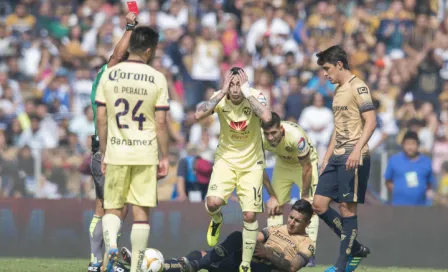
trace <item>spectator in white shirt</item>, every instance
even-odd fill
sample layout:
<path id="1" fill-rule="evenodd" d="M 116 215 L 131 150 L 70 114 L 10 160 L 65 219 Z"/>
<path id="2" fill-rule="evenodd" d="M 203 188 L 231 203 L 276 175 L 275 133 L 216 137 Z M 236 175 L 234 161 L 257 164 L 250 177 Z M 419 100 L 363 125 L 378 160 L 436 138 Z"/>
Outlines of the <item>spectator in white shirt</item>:
<path id="1" fill-rule="evenodd" d="M 331 137 L 334 125 L 333 124 L 333 114 L 331 110 L 324 106 L 324 99 L 322 94 L 316 92 L 312 97 L 311 105 L 305 108 L 302 113 L 300 117 L 298 122 L 301 127 L 306 130 L 310 138 L 311 138 L 318 151 L 320 158 L 323 158 L 326 151 L 327 146 Z"/>

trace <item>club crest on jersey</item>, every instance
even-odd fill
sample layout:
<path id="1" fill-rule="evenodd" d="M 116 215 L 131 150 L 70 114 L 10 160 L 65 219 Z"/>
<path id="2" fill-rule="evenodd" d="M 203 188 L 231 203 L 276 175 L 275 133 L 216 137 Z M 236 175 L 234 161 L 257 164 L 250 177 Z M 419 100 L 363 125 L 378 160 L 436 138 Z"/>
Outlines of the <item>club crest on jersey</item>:
<path id="1" fill-rule="evenodd" d="M 302 151 L 302 149 L 303 151 L 306 145 L 305 139 L 302 137 L 299 141 L 297 145 L 298 150 Z"/>
<path id="2" fill-rule="evenodd" d="M 358 88 L 357 89 L 357 90 L 359 94 L 359 95 L 364 94 L 368 94 L 368 90 L 367 87 L 360 87 Z"/>
<path id="3" fill-rule="evenodd" d="M 286 146 L 285 149 L 287 152 L 292 152 L 293 150 L 294 149 L 289 146 Z"/>
<path id="4" fill-rule="evenodd" d="M 245 131 L 247 127 L 247 121 L 241 121 L 237 122 L 231 121 L 229 125 L 231 128 L 232 129 L 236 131 Z"/>
<path id="5" fill-rule="evenodd" d="M 250 116 L 252 112 L 251 108 L 249 107 L 245 107 L 243 108 L 243 112 L 246 116 Z"/>

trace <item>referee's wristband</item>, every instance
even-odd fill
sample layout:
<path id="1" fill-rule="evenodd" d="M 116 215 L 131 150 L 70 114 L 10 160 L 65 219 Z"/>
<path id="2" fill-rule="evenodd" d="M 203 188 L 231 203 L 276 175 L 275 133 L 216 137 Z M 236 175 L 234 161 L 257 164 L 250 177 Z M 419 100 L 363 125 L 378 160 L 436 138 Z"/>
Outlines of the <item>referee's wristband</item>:
<path id="1" fill-rule="evenodd" d="M 241 90 L 245 98 L 247 98 L 251 95 L 250 88 L 250 84 L 248 82 L 244 83 L 241 87 Z"/>
<path id="2" fill-rule="evenodd" d="M 137 20 L 136 22 L 135 20 L 135 24 L 126 24 L 126 31 L 131 31 L 135 29 L 135 28 L 138 24 Z"/>

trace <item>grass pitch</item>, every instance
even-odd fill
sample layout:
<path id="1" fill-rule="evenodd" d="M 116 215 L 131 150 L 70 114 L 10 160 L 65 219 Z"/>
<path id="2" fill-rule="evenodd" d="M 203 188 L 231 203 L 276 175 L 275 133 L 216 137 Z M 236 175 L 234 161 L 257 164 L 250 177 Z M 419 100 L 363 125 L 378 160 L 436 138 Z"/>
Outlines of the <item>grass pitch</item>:
<path id="1" fill-rule="evenodd" d="M 0 258 L 0 271 L 17 272 L 62 272 L 60 271 L 69 272 L 83 272 L 87 271 L 88 260 L 83 259 L 26 259 L 4 258 Z M 388 267 L 376 268 L 366 267 L 361 265 L 356 271 L 361 272 L 434 272 L 445 271 L 447 270 L 423 269 L 416 269 L 404 268 Z M 314 268 L 305 268 L 300 271 L 306 272 L 322 272 L 328 266 L 321 266 Z"/>

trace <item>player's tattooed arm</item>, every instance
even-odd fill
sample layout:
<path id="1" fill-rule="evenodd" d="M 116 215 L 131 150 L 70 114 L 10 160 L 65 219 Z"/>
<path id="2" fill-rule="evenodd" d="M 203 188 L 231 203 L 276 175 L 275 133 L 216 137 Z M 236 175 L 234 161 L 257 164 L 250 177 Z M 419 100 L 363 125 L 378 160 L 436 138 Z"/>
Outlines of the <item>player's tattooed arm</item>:
<path id="1" fill-rule="evenodd" d="M 295 258 L 291 261 L 291 271 L 297 271 L 304 267 L 308 264 L 309 259 L 305 254 L 301 253 L 298 253 Z"/>
<path id="2" fill-rule="evenodd" d="M 217 105 L 226 94 L 225 95 L 222 91 L 215 96 L 213 97 L 208 101 L 207 101 L 198 106 L 198 107 L 195 114 L 195 119 L 199 121 L 211 115 Z"/>
<path id="3" fill-rule="evenodd" d="M 213 114 L 215 108 L 222 99 L 223 98 L 227 95 L 230 85 L 230 83 L 232 79 L 232 74 L 229 70 L 226 75 L 223 86 L 222 90 L 208 101 L 204 103 L 203 103 L 199 106 L 198 107 L 195 114 L 195 119 L 199 121 Z"/>
<path id="4" fill-rule="evenodd" d="M 251 107 L 254 112 L 262 121 L 266 123 L 271 121 L 272 117 L 270 109 L 266 106 L 264 105 L 256 98 L 252 95 L 253 96 L 249 96 L 247 99 Z"/>
<path id="5" fill-rule="evenodd" d="M 298 271 L 296 270 L 292 270 L 291 262 L 287 260 L 284 256 L 281 256 L 275 252 L 271 249 L 266 247 L 261 243 L 257 243 L 255 251 L 255 256 L 262 258 L 268 261 L 278 268 L 281 271 L 287 272 L 292 271 Z"/>

